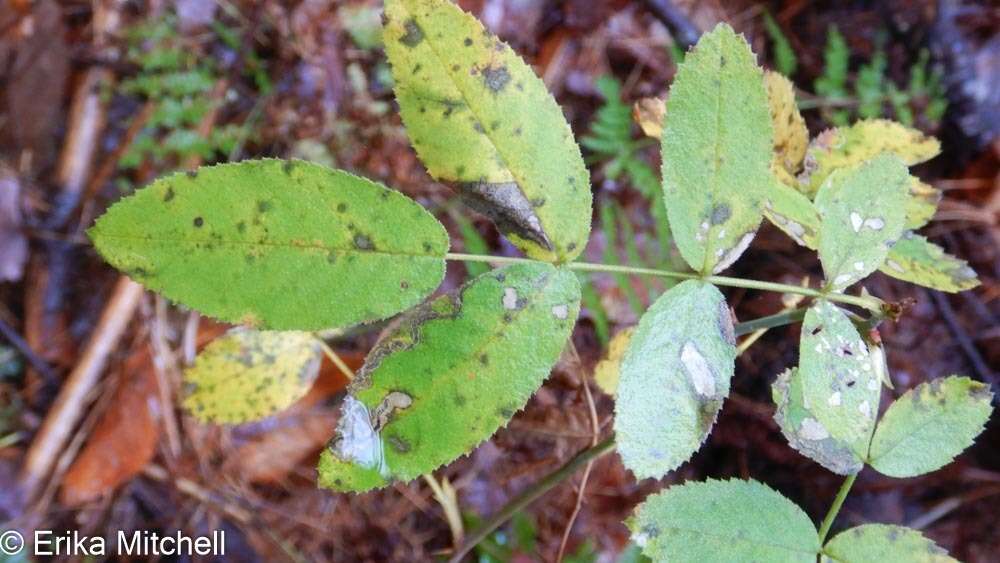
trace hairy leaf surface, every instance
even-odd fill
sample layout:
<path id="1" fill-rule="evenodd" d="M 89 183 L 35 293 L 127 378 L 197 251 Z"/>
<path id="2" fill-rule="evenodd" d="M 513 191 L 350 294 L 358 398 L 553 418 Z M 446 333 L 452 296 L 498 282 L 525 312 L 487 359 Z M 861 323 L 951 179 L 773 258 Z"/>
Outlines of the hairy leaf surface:
<path id="1" fill-rule="evenodd" d="M 202 422 L 236 424 L 264 418 L 286 408 L 307 393 L 318 374 L 322 354 L 320 344 L 311 333 L 292 331 L 260 331 L 238 327 L 210 343 L 197 357 L 194 365 L 184 371 L 185 395 L 183 406 Z"/>
<path id="2" fill-rule="evenodd" d="M 819 254 L 827 282 L 833 290 L 840 291 L 869 275 L 883 263 L 891 248 L 904 232 L 904 206 L 907 195 L 908 176 L 905 165 L 895 156 L 883 154 L 854 167 L 838 170 L 830 175 L 817 194 L 815 204 L 821 216 L 819 243 Z"/>
<path id="3" fill-rule="evenodd" d="M 878 562 L 883 563 L 957 563 L 957 560 L 949 556 L 945 550 L 923 536 L 917 531 L 906 527 L 882 524 L 866 524 L 840 532 L 823 547 L 823 562 L 858 563 Z"/>
<path id="4" fill-rule="evenodd" d="M 868 442 L 874 427 L 878 409 L 883 367 L 881 356 L 872 354 L 845 313 L 827 300 L 819 300 L 807 310 L 803 323 L 799 351 L 803 403 L 834 439 L 845 444 L 859 457 L 866 458 Z"/>
<path id="5" fill-rule="evenodd" d="M 800 177 L 801 188 L 808 196 L 813 197 L 830 174 L 837 169 L 854 166 L 885 152 L 893 153 L 907 165 L 914 165 L 928 160 L 940 153 L 940 144 L 936 139 L 892 121 L 879 119 L 870 119 L 857 122 L 849 127 L 836 128 L 825 131 L 816 137 L 810 145 L 805 158 L 805 170 Z"/>
<path id="6" fill-rule="evenodd" d="M 807 407 L 803 394 L 802 379 L 797 368 L 791 368 L 778 376 L 772 387 L 772 397 L 777 408 L 774 417 L 782 433 L 793 448 L 834 473 L 845 475 L 859 472 L 863 467 L 863 460 L 849 445 L 832 437 L 829 431 Z"/>
<path id="7" fill-rule="evenodd" d="M 405 314 L 395 329 L 380 340 L 351 384 L 334 440 L 319 462 L 321 485 L 339 491 L 365 491 L 398 480 L 409 480 L 459 458 L 491 435 L 520 409 L 541 384 L 557 360 L 574 325 L 579 310 L 580 288 L 575 273 L 540 263 L 517 264 L 479 276 L 455 292 L 439 297 Z"/>
<path id="8" fill-rule="evenodd" d="M 419 156 L 435 179 L 451 183 L 470 206 L 490 217 L 507 237 L 531 257 L 548 260 L 570 261 L 582 252 L 590 232 L 591 198 L 589 176 L 569 126 L 554 99 L 529 66 L 503 42 L 483 28 L 475 18 L 447 0 L 387 0 L 386 7 L 385 45 L 395 81 L 395 91 L 407 132 Z"/>
<path id="9" fill-rule="evenodd" d="M 643 553 L 656 561 L 684 562 L 725 561 L 752 561 L 814 563 L 820 548 L 815 527 L 807 516 L 797 505 L 765 485 L 756 481 L 729 480 L 725 481 L 710 480 L 705 482 L 691 482 L 673 486 L 649 497 L 637 508 L 634 516 L 627 522 L 634 542 L 643 548 Z"/>
<path id="10" fill-rule="evenodd" d="M 772 181 L 763 197 L 763 213 L 766 218 L 800 245 L 813 249 L 817 249 L 821 222 L 820 216 L 814 204 L 805 196 L 793 188 L 780 181 Z"/>
<path id="11" fill-rule="evenodd" d="M 705 440 L 729 391 L 736 353 L 732 317 L 721 293 L 713 285 L 689 279 L 668 290 L 643 315 L 631 339 L 621 364 L 614 423 L 618 451 L 625 465 L 639 478 L 661 477 L 688 459 Z"/>
<path id="12" fill-rule="evenodd" d="M 975 288 L 981 284 L 976 273 L 965 261 L 947 253 L 939 246 L 929 241 L 924 237 L 907 231 L 895 244 L 879 270 L 895 278 L 926 287 L 953 293 Z"/>
<path id="13" fill-rule="evenodd" d="M 274 329 L 317 329 L 338 327 L 389 317 L 418 303 L 438 286 L 445 273 L 444 256 L 448 249 L 448 234 L 433 216 L 406 196 L 360 177 L 307 162 L 266 159 L 199 168 L 198 172 L 167 176 L 114 204 L 88 232 L 98 250 L 109 263 L 139 282 L 169 298 L 224 321 Z"/>
<path id="14" fill-rule="evenodd" d="M 910 477 L 934 471 L 952 461 L 954 457 L 971 445 L 984 426 L 992 411 L 991 403 L 992 395 L 987 385 L 965 377 L 951 376 L 922 384 L 908 391 L 893 403 L 879 422 L 872 440 L 869 463 L 879 472 L 894 477 Z"/>
<path id="15" fill-rule="evenodd" d="M 667 102 L 667 117 L 662 140 L 662 171 L 665 199 L 670 225 L 682 257 L 696 272 L 715 273 L 724 270 L 740 256 L 755 235 L 762 216 L 760 198 L 771 179 L 772 127 L 762 72 L 745 40 L 725 24 L 720 24 L 711 32 L 704 34 L 679 68 Z"/>

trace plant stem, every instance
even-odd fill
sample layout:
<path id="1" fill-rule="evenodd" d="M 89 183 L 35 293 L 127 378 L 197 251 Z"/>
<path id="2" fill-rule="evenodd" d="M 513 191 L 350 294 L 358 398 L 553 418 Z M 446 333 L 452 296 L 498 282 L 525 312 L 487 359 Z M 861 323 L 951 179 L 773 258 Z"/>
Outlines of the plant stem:
<path id="1" fill-rule="evenodd" d="M 697 279 L 720 286 L 736 287 L 783 293 L 798 294 L 814 298 L 824 298 L 829 300 L 861 307 L 881 316 L 883 302 L 877 298 L 869 296 L 855 296 L 831 292 L 793 285 L 757 280 L 711 275 L 705 276 L 695 273 L 664 270 L 639 267 L 577 262 L 573 262 L 566 265 L 568 269 L 587 272 L 614 273 L 651 276 L 678 279 Z M 447 253 L 445 258 L 451 260 L 500 263 L 500 264 L 533 263 L 538 261 L 525 258 L 504 257 L 455 253 Z"/>
<path id="2" fill-rule="evenodd" d="M 612 436 L 582 451 L 568 461 L 557 470 L 549 474 L 513 499 L 501 510 L 492 516 L 466 538 L 462 545 L 457 548 L 453 556 L 449 559 L 449 563 L 457 563 L 479 543 L 516 514 L 557 485 L 582 466 L 612 450 L 615 444 Z"/>
<path id="3" fill-rule="evenodd" d="M 819 543 L 823 545 L 833 523 L 857 477 L 857 472 L 847 477 L 841 486 L 824 520 L 818 533 Z"/>
<path id="4" fill-rule="evenodd" d="M 806 308 L 797 308 L 795 309 L 785 310 L 775 314 L 746 321 L 737 323 L 734 330 L 736 336 L 740 336 L 754 332 L 763 329 L 773 328 L 799 322 L 805 317 Z"/>

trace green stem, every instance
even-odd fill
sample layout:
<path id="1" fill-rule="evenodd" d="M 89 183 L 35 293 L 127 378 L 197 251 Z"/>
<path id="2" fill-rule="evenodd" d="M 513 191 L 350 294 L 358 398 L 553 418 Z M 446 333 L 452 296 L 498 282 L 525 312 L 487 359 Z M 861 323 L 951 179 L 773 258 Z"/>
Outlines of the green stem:
<path id="1" fill-rule="evenodd" d="M 613 436 L 582 451 L 568 461 L 557 470 L 549 474 L 512 500 L 501 510 L 492 516 L 466 538 L 464 542 L 456 550 L 448 562 L 457 563 L 479 543 L 519 512 L 550 490 L 587 463 L 611 451 L 615 444 Z"/>
<path id="2" fill-rule="evenodd" d="M 880 299 L 869 296 L 854 296 L 781 283 L 713 275 L 705 276 L 695 273 L 664 270 L 648 268 L 580 262 L 574 262 L 566 265 L 568 269 L 587 272 L 610 273 L 651 276 L 678 279 L 698 279 L 715 285 L 803 295 L 813 298 L 823 298 L 833 301 L 858 306 L 881 315 L 883 303 Z M 464 261 L 489 262 L 503 264 L 538 262 L 533 259 L 452 253 L 447 253 L 445 259 Z"/>
<path id="3" fill-rule="evenodd" d="M 761 329 L 768 329 L 795 323 L 803 320 L 806 310 L 805 308 L 797 308 L 795 309 L 787 310 L 771 315 L 737 323 L 735 326 L 735 334 L 738 336 L 751 333 Z"/>
<path id="4" fill-rule="evenodd" d="M 856 473 L 847 477 L 841 486 L 824 520 L 818 533 L 819 541 L 820 545 L 823 545 L 832 525 L 844 502 L 856 479 L 857 475 Z"/>

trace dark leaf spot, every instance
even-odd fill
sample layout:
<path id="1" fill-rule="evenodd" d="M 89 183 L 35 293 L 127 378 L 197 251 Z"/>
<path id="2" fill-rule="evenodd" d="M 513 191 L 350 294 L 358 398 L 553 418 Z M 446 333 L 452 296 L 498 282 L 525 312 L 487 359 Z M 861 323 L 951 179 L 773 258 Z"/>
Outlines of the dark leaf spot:
<path id="1" fill-rule="evenodd" d="M 710 221 L 712 225 L 719 225 L 728 220 L 731 214 L 731 210 L 728 204 L 722 203 L 718 204 L 711 210 Z"/>
<path id="2" fill-rule="evenodd" d="M 412 48 L 419 44 L 424 38 L 424 34 L 421 28 L 413 19 L 409 19 L 404 24 L 405 34 L 400 38 L 400 42 L 406 46 Z"/>
<path id="3" fill-rule="evenodd" d="M 509 72 L 504 65 L 499 67 L 486 67 L 483 71 L 483 78 L 486 85 L 493 93 L 498 93 L 504 89 L 511 79 Z"/>
<path id="4" fill-rule="evenodd" d="M 359 233 L 355 235 L 353 241 L 356 248 L 360 250 L 367 251 L 375 250 L 375 246 L 370 238 L 363 234 Z"/>
<path id="5" fill-rule="evenodd" d="M 199 217 L 195 217 L 193 221 L 193 225 L 198 228 L 202 227 L 204 225 L 204 221 L 202 217 L 198 216 Z"/>

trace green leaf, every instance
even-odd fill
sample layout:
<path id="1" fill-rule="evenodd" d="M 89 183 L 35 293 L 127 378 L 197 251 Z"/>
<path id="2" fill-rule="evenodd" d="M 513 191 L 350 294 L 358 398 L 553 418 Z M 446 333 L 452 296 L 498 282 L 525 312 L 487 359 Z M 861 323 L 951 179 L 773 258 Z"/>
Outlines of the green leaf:
<path id="1" fill-rule="evenodd" d="M 319 468 L 321 485 L 339 491 L 365 491 L 398 480 L 409 480 L 458 458 L 489 437 L 527 403 L 558 359 L 579 312 L 580 288 L 575 273 L 543 263 L 516 264 L 475 278 L 457 291 L 435 299 L 404 315 L 396 329 L 381 339 L 350 386 L 332 447 L 323 453 Z"/>
<path id="2" fill-rule="evenodd" d="M 793 448 L 834 473 L 845 475 L 857 473 L 863 468 L 863 459 L 846 444 L 832 437 L 829 430 L 821 423 L 806 405 L 803 394 L 802 379 L 797 368 L 791 368 L 778 376 L 772 387 L 772 397 L 777 407 L 774 417 L 782 433 Z"/>
<path id="3" fill-rule="evenodd" d="M 952 461 L 956 455 L 972 444 L 975 438 L 982 430 L 992 411 L 990 386 L 964 377 L 952 376 L 922 384 L 908 391 L 892 403 L 879 423 L 872 440 L 869 463 L 879 472 L 894 477 L 910 477 L 934 471 Z"/>
<path id="4" fill-rule="evenodd" d="M 800 245 L 813 249 L 817 249 L 821 222 L 820 216 L 814 204 L 804 195 L 780 181 L 773 180 L 764 195 L 763 208 L 763 213 L 766 218 Z"/>
<path id="5" fill-rule="evenodd" d="M 940 247 L 930 242 L 924 237 L 907 231 L 895 244 L 879 270 L 895 278 L 938 290 L 952 293 L 971 289 L 980 285 L 976 272 L 964 261 L 947 253 Z"/>
<path id="6" fill-rule="evenodd" d="M 581 253 L 589 237 L 592 202 L 588 172 L 564 115 L 542 82 L 522 59 L 471 16 L 448 0 L 388 0 L 385 4 L 385 45 L 395 81 L 395 91 L 406 129 L 418 155 L 434 178 L 452 184 L 470 206 L 490 217 L 510 240 L 535 259 L 570 261 Z"/>
<path id="7" fill-rule="evenodd" d="M 618 451 L 625 465 L 639 478 L 661 477 L 688 459 L 705 440 L 729 391 L 736 354 L 733 321 L 723 295 L 713 285 L 689 279 L 667 291 L 645 312 L 630 340 L 621 364 L 614 423 Z"/>
<path id="8" fill-rule="evenodd" d="M 936 139 L 892 121 L 879 119 L 860 120 L 851 126 L 831 129 L 823 132 L 812 141 L 806 155 L 802 190 L 811 197 L 815 194 L 826 179 L 834 170 L 859 164 L 884 152 L 889 152 L 897 156 L 908 166 L 927 161 L 940 153 L 940 144 Z"/>
<path id="9" fill-rule="evenodd" d="M 213 341 L 197 356 L 195 364 L 184 372 L 185 394 L 183 406 L 202 422 L 234 424 L 260 419 L 285 409 L 308 392 L 318 374 L 322 351 L 319 343 L 311 333 L 292 331 L 285 332 L 259 331 L 240 327 Z"/>
<path id="10" fill-rule="evenodd" d="M 883 563 L 959 563 L 956 559 L 949 556 L 946 551 L 938 546 L 932 541 L 924 537 L 917 531 L 906 527 L 882 524 L 867 524 L 843 531 L 828 542 L 823 549 L 823 562 L 862 563 L 876 561 Z"/>
<path id="11" fill-rule="evenodd" d="M 854 167 L 837 170 L 823 183 L 814 202 L 822 220 L 819 239 L 819 253 L 827 283 L 835 291 L 841 291 L 872 273 L 883 263 L 890 250 L 904 232 L 904 205 L 907 195 L 908 176 L 904 163 L 891 154 L 883 154 Z"/>
<path id="12" fill-rule="evenodd" d="M 662 137 L 662 171 L 665 199 L 670 225 L 682 257 L 695 270 L 705 273 L 722 271 L 736 260 L 753 239 L 761 219 L 760 196 L 771 180 L 769 169 L 773 157 L 771 120 L 762 73 L 746 41 L 725 24 L 719 24 L 712 32 L 704 34 L 679 68 L 667 103 L 667 118 Z"/>
<path id="13" fill-rule="evenodd" d="M 766 561 L 770 563 L 798 562 L 814 563 L 820 548 L 815 528 L 807 515 L 791 501 L 762 483 L 738 480 L 720 481 L 711 480 L 704 482 L 691 482 L 673 487 L 649 497 L 636 510 L 636 514 L 627 522 L 634 542 L 643 547 L 643 552 L 655 561 L 669 561 L 673 563 L 715 561 Z"/>
<path id="14" fill-rule="evenodd" d="M 88 232 L 97 249 L 108 262 L 144 285 L 176 301 L 224 321 L 275 329 L 317 329 L 338 327 L 389 317 L 418 303 L 438 286 L 444 275 L 448 238 L 445 230 L 430 213 L 404 195 L 367 180 L 308 162 L 265 159 L 200 168 L 197 172 L 167 176 L 113 205 Z"/>
<path id="15" fill-rule="evenodd" d="M 845 313 L 827 300 L 819 300 L 807 310 L 803 323 L 799 350 L 800 364 L 799 371 L 802 378 L 802 399 L 817 420 L 835 440 L 845 443 L 857 456 L 866 457 L 868 442 L 875 425 L 884 368 L 881 352 L 872 354 Z"/>

